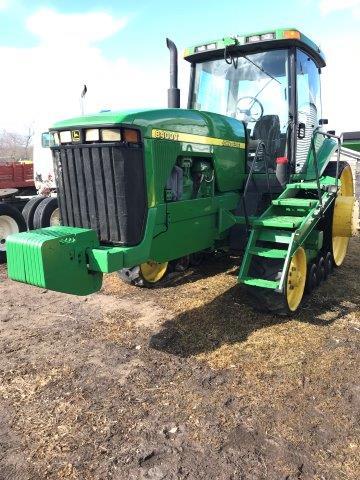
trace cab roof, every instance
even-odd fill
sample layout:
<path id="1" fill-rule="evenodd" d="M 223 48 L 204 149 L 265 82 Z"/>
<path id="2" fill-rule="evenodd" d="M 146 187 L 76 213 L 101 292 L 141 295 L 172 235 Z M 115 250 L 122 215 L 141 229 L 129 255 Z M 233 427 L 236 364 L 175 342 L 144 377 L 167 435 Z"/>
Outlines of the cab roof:
<path id="1" fill-rule="evenodd" d="M 226 49 L 228 54 L 245 53 L 243 54 L 277 48 L 285 48 L 293 46 L 297 46 L 312 56 L 319 68 L 323 68 L 326 64 L 324 54 L 316 44 L 306 36 L 298 30 L 294 28 L 285 28 L 283 29 L 276 29 L 237 35 L 227 37 L 202 43 L 185 49 L 184 58 L 188 61 L 194 63 L 205 61 L 210 59 L 223 57 Z"/>

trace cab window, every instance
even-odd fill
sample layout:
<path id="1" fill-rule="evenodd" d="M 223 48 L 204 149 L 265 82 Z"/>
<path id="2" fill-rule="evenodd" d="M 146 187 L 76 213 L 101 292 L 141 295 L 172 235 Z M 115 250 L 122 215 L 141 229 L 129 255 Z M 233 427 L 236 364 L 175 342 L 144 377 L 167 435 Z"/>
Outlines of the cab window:
<path id="1" fill-rule="evenodd" d="M 318 69 L 313 60 L 306 54 L 298 48 L 296 56 L 297 92 L 297 118 L 298 130 L 296 156 L 296 173 L 300 173 L 304 168 L 310 147 L 311 143 L 311 139 L 321 117 L 320 84 L 320 78 Z"/>

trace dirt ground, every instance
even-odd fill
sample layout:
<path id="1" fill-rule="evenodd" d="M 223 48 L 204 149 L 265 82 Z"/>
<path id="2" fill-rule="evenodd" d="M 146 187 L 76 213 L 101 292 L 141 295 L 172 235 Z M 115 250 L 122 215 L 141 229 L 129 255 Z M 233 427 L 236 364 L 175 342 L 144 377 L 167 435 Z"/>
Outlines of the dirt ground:
<path id="1" fill-rule="evenodd" d="M 191 480 L 320 479 L 325 480 L 358 479 L 360 475 L 360 284 L 360 240 L 354 240 L 345 264 L 306 301 L 301 312 L 291 319 L 254 313 L 241 286 L 236 284 L 236 265 L 230 261 L 218 258 L 162 289 L 144 290 L 122 284 L 114 274 L 106 278 L 102 292 L 85 298 L 68 296 L 8 281 L 4 265 L 0 270 L 0 480 L 78 479 L 83 480 L 187 479 Z"/>

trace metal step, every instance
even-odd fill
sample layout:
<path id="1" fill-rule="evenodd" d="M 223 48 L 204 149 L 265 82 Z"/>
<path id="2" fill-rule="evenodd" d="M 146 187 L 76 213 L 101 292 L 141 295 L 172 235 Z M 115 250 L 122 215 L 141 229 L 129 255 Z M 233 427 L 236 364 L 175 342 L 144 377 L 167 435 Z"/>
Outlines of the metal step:
<path id="1" fill-rule="evenodd" d="M 263 288 L 275 289 L 279 286 L 279 282 L 277 281 L 272 281 L 259 278 L 246 277 L 242 279 L 240 279 L 240 282 L 249 286 L 253 286 Z"/>
<path id="2" fill-rule="evenodd" d="M 272 200 L 272 204 L 277 206 L 292 207 L 307 208 L 311 208 L 315 207 L 318 203 L 318 201 L 313 199 L 291 198 L 284 198 L 282 199 L 278 199 Z"/>
<path id="3" fill-rule="evenodd" d="M 291 185 L 292 188 L 295 188 L 309 190 L 317 190 L 318 186 L 316 181 L 303 181 L 305 182 L 300 182 L 292 184 Z"/>
<path id="4" fill-rule="evenodd" d="M 271 248 L 261 247 L 253 247 L 248 251 L 253 255 L 254 255 L 262 257 L 280 259 L 285 259 L 287 255 L 287 250 Z"/>
<path id="5" fill-rule="evenodd" d="M 285 216 L 273 215 L 264 218 L 256 219 L 253 224 L 256 227 L 260 226 L 270 228 L 278 228 L 295 229 L 299 227 L 304 219 L 304 217 L 292 216 Z"/>
<path id="6" fill-rule="evenodd" d="M 292 237 L 292 232 L 288 232 L 281 230 L 263 230 L 259 232 L 258 240 L 276 243 L 285 244 L 290 244 Z"/>

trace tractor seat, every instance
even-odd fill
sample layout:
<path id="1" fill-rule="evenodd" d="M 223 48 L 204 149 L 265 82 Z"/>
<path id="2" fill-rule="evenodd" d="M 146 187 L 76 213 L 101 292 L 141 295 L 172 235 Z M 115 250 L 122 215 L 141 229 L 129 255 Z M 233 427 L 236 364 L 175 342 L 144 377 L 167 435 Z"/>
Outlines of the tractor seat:
<path id="1" fill-rule="evenodd" d="M 278 115 L 265 115 L 257 121 L 254 127 L 252 138 L 252 140 L 261 140 L 265 145 L 265 152 L 268 168 L 275 171 L 275 161 L 280 145 L 280 121 Z"/>

